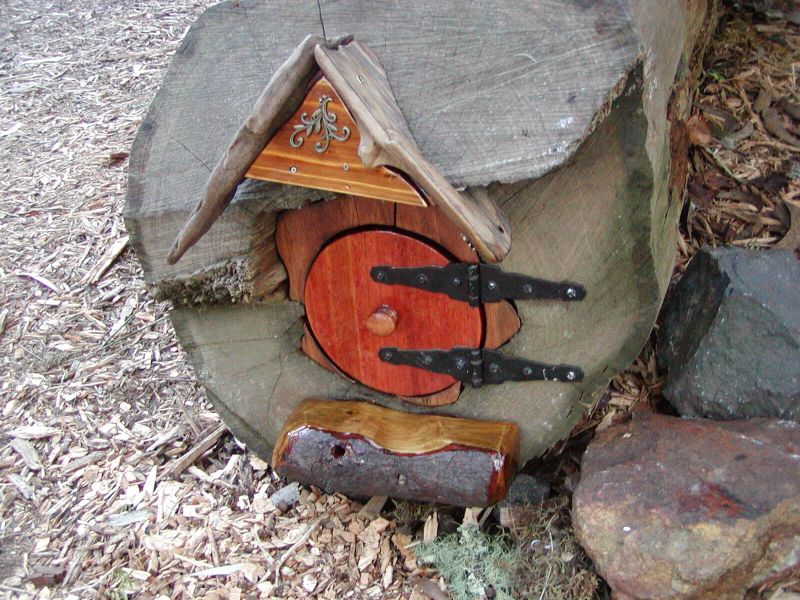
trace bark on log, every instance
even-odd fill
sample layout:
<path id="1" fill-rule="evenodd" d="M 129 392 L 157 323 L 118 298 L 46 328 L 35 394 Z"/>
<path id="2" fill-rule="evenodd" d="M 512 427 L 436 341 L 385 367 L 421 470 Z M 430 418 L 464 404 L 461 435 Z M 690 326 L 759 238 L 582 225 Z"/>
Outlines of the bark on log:
<path id="1" fill-rule="evenodd" d="M 338 491 L 352 496 L 369 497 L 382 494 L 394 497 L 464 506 L 484 506 L 496 503 L 504 497 L 516 469 L 517 428 L 514 424 L 465 420 L 448 417 L 411 415 L 374 406 L 368 403 L 305 400 L 288 420 L 276 444 L 272 460 L 273 469 L 292 480 L 316 485 L 327 491 Z"/>
<path id="2" fill-rule="evenodd" d="M 513 247 L 502 263 L 503 269 L 558 281 L 566 279 L 584 284 L 588 297 L 577 303 L 518 302 L 523 328 L 503 350 L 515 356 L 582 366 L 586 376 L 581 384 L 515 383 L 465 390 L 457 402 L 435 412 L 462 417 L 514 422 L 519 425 L 522 463 L 564 437 L 613 376 L 633 360 L 650 332 L 671 274 L 685 172 L 684 129 L 699 57 L 715 17 L 714 0 L 655 1 L 651 0 L 497 3 L 491 8 L 454 1 L 397 3 L 344 1 L 321 3 L 328 38 L 352 32 L 378 55 L 411 132 L 425 157 L 450 183 L 479 202 L 491 199 L 509 216 Z M 303 305 L 285 299 L 285 273 L 275 257 L 274 231 L 277 212 L 331 196 L 306 189 L 250 181 L 240 186 L 231 204 L 209 232 L 176 266 L 165 264 L 171 242 L 200 197 L 210 169 L 219 159 L 270 77 L 305 35 L 321 31 L 316 4 L 279 1 L 264 4 L 242 0 L 210 8 L 189 31 L 139 132 L 132 154 L 126 222 L 149 284 L 176 303 L 174 326 L 213 402 L 236 435 L 267 458 L 291 411 L 305 398 L 364 399 L 409 412 L 428 411 L 347 381 L 319 366 L 300 351 Z"/>

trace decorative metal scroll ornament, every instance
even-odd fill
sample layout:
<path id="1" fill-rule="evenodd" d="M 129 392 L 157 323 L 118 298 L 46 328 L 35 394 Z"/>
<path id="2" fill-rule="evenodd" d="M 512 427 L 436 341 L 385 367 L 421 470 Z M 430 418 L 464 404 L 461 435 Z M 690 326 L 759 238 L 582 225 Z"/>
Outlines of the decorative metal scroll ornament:
<path id="1" fill-rule="evenodd" d="M 332 100 L 328 95 L 322 95 L 319 100 L 319 106 L 309 118 L 306 112 L 299 116 L 301 123 L 294 126 L 294 130 L 289 140 L 290 147 L 297 148 L 302 147 L 306 137 L 314 133 L 322 136 L 322 141 L 316 143 L 314 148 L 316 152 L 323 153 L 327 150 L 332 140 L 343 142 L 350 138 L 350 129 L 344 126 L 340 134 L 338 128 L 335 124 L 337 117 L 334 113 L 328 112 L 327 106 Z"/>

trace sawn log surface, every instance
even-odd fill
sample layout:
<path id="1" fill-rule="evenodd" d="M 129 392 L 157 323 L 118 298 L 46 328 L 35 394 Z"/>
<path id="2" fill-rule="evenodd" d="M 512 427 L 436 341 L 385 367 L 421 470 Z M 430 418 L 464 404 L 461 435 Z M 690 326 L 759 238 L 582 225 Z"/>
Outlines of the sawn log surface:
<path id="1" fill-rule="evenodd" d="M 522 328 L 502 351 L 533 360 L 580 365 L 586 374 L 582 383 L 527 382 L 465 389 L 458 401 L 435 412 L 467 418 L 514 422 L 519 426 L 522 462 L 565 437 L 583 413 L 603 393 L 609 380 L 634 359 L 652 329 L 673 266 L 685 168 L 670 155 L 681 143 L 681 125 L 689 113 L 694 69 L 714 13 L 713 2 L 642 0 L 498 2 L 488 11 L 485 4 L 448 1 L 400 3 L 322 0 L 321 7 L 328 37 L 352 32 L 378 55 L 413 137 L 425 156 L 464 196 L 497 204 L 509 218 L 514 243 L 501 268 L 555 281 L 572 280 L 586 286 L 586 300 L 568 303 L 517 301 Z M 351 382 L 319 366 L 301 351 L 303 305 L 286 298 L 285 274 L 274 244 L 277 213 L 332 196 L 328 193 L 248 180 L 206 236 L 173 268 L 164 264 L 169 246 L 196 203 L 207 177 L 269 78 L 304 36 L 321 30 L 316 4 L 278 0 L 267 3 L 240 1 L 210 8 L 189 31 L 141 128 L 132 152 L 126 223 L 148 282 L 178 306 L 171 315 L 179 338 L 217 410 L 239 438 L 263 456 L 269 456 L 285 421 L 304 398 L 365 399 L 410 412 L 425 410 Z"/>

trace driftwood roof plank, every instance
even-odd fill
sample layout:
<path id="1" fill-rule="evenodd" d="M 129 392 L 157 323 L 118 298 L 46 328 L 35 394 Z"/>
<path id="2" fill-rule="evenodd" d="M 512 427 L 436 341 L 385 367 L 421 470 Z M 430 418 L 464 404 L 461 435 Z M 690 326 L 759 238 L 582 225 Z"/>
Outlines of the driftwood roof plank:
<path id="1" fill-rule="evenodd" d="M 380 165 L 395 167 L 408 175 L 423 190 L 430 201 L 441 209 L 469 238 L 482 258 L 490 262 L 497 262 L 507 255 L 511 245 L 510 229 L 506 217 L 496 218 L 503 213 L 496 207 L 490 209 L 459 193 L 426 159 L 417 145 L 403 115 L 396 102 L 384 70 L 374 53 L 358 41 L 335 48 L 317 46 L 315 53 L 318 64 L 341 96 L 359 125 L 361 140 L 359 154 L 366 165 L 372 167 Z"/>
<path id="2" fill-rule="evenodd" d="M 292 52 L 288 59 L 274 74 L 261 94 L 248 118 L 243 122 L 224 154 L 220 157 L 210 175 L 204 192 L 173 244 L 167 258 L 169 265 L 177 262 L 184 253 L 205 234 L 231 201 L 238 185 L 244 177 L 246 171 L 270 139 L 284 122 L 301 104 L 310 83 L 318 71 L 314 55 L 315 47 L 328 44 L 335 46 L 350 39 L 340 38 L 328 42 L 320 36 L 308 35 Z"/>

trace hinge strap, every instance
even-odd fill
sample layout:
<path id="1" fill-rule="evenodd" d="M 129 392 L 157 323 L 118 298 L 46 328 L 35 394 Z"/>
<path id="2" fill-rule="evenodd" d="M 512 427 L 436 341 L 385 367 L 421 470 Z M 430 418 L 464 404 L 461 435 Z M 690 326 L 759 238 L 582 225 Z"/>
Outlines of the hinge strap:
<path id="1" fill-rule="evenodd" d="M 370 271 L 371 278 L 376 282 L 388 285 L 400 285 L 412 287 L 434 293 L 442 293 L 456 300 L 468 302 L 470 306 L 478 306 L 482 303 L 497 302 L 508 299 L 522 300 L 535 299 L 547 299 L 569 301 L 582 300 L 586 294 L 584 287 L 580 284 L 569 282 L 555 282 L 539 279 L 516 273 L 505 273 L 498 266 L 480 263 L 452 263 L 444 266 L 403 267 L 375 266 Z"/>
<path id="2" fill-rule="evenodd" d="M 485 384 L 496 384 L 508 381 L 548 381 L 575 382 L 583 380 L 583 373 L 580 368 L 570 365 L 551 365 L 505 355 L 498 351 L 479 348 L 457 347 L 447 350 L 438 349 L 410 350 L 391 347 L 384 347 L 379 350 L 379 356 L 382 361 L 392 364 L 409 366 L 451 376 L 455 379 L 477 388 Z"/>

